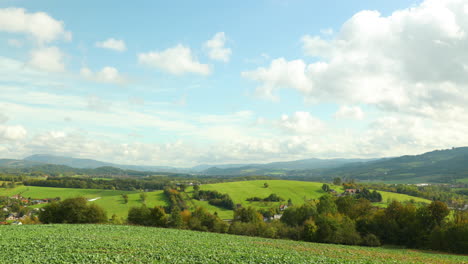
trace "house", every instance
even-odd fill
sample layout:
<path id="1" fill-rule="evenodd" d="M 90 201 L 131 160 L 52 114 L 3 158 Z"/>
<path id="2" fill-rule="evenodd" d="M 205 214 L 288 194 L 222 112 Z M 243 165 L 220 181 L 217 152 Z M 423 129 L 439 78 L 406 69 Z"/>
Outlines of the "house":
<path id="1" fill-rule="evenodd" d="M 358 193 L 360 192 L 356 189 L 346 189 L 345 192 L 346 195 L 353 195 L 357 193 Z"/>
<path id="2" fill-rule="evenodd" d="M 14 225 L 22 225 L 22 222 L 18 221 L 15 221 L 11 224 Z"/>
<path id="3" fill-rule="evenodd" d="M 13 199 L 17 199 L 17 200 L 22 198 L 22 196 L 18 194 L 16 195 L 14 195 L 9 198 Z"/>
<path id="4" fill-rule="evenodd" d="M 282 211 L 283 211 L 288 208 L 288 205 L 286 205 L 282 204 L 282 206 L 281 204 L 279 208 L 281 212 Z"/>
<path id="5" fill-rule="evenodd" d="M 5 219 L 8 220 L 17 220 L 18 218 L 17 219 L 17 214 L 9 214 L 7 218 Z"/>

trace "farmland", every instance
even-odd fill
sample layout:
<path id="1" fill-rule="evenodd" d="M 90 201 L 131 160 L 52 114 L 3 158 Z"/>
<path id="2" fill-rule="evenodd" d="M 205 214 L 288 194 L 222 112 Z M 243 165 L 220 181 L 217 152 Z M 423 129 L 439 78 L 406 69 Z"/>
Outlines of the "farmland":
<path id="1" fill-rule="evenodd" d="M 280 180 L 258 180 L 254 181 L 249 181 L 233 182 L 201 185 L 201 190 L 215 190 L 221 193 L 228 193 L 236 204 L 241 204 L 245 207 L 251 206 L 259 209 L 261 208 L 276 207 L 285 202 L 250 202 L 245 199 L 255 196 L 264 198 L 273 193 L 278 195 L 286 200 L 291 199 L 293 203 L 298 205 L 303 204 L 306 200 L 316 199 L 325 194 L 321 187 L 323 183 Z M 20 194 L 25 197 L 30 197 L 35 199 L 42 198 L 52 198 L 59 197 L 62 199 L 80 196 L 90 199 L 100 198 L 92 202 L 102 207 L 107 211 L 109 218 L 113 213 L 120 217 L 126 217 L 129 208 L 133 206 L 141 206 L 142 202 L 138 191 L 128 191 L 93 189 L 57 188 L 51 187 L 19 186 L 13 189 L 0 189 L 0 196 L 11 196 L 16 194 Z M 193 210 L 198 206 L 206 207 L 212 213 L 217 212 L 222 219 L 231 219 L 234 211 L 221 208 L 211 205 L 206 201 L 200 201 L 191 199 L 192 188 L 188 188 L 184 197 L 188 206 Z M 383 197 L 383 202 L 375 205 L 385 207 L 387 202 L 391 200 L 406 201 L 413 200 L 417 202 L 430 202 L 427 200 L 407 195 L 387 192 L 381 192 Z M 146 203 L 148 207 L 154 207 L 155 205 L 166 206 L 167 202 L 162 190 L 161 191 L 148 192 Z M 127 194 L 129 198 L 128 204 L 124 204 L 121 194 Z M 335 186 L 330 186 L 340 192 L 341 187 Z M 268 188 L 264 188 L 264 183 L 268 183 Z"/>
<path id="2" fill-rule="evenodd" d="M 467 263 L 468 257 L 456 255 L 439 254 L 414 250 L 373 248 L 324 244 L 258 238 L 180 230 L 132 226 L 94 225 L 31 225 L 27 226 L 0 226 L 0 249 L 0 263 L 134 263 L 138 262 L 147 263 L 155 262 L 160 263 L 439 263 Z"/>
<path id="3" fill-rule="evenodd" d="M 140 192 L 134 191 L 123 191 L 95 189 L 85 189 L 63 188 L 46 187 L 24 186 L 20 186 L 14 189 L 0 190 L 0 196 L 11 196 L 16 194 L 20 194 L 24 197 L 30 197 L 34 199 L 49 198 L 59 197 L 63 199 L 81 196 L 90 199 L 100 198 L 92 202 L 105 209 L 107 211 L 109 218 L 113 213 L 120 217 L 127 217 L 128 209 L 133 206 L 141 206 L 142 202 L 140 199 Z M 166 202 L 164 195 L 162 191 L 155 191 L 153 192 L 149 192 L 147 197 L 146 204 L 152 207 L 156 205 L 165 206 Z M 121 196 L 123 194 L 128 194 L 129 200 L 127 204 L 125 204 Z"/>
<path id="4" fill-rule="evenodd" d="M 321 188 L 324 183 L 296 181 L 280 180 L 256 180 L 254 181 L 249 181 L 222 183 L 202 185 L 200 190 L 215 190 L 219 192 L 229 194 L 236 204 L 242 204 L 243 207 L 250 206 L 257 208 L 265 208 L 273 206 L 278 206 L 280 202 L 267 203 L 263 202 L 252 202 L 246 201 L 246 199 L 255 196 L 264 198 L 273 193 L 278 195 L 286 200 L 284 203 L 290 198 L 294 204 L 300 205 L 308 200 L 317 199 L 326 193 Z M 408 201 L 413 200 L 416 202 L 423 202 L 430 203 L 430 201 L 425 199 L 402 194 L 380 191 L 382 195 L 383 199 L 381 203 L 375 203 L 376 206 L 385 207 L 388 201 L 394 200 L 401 201 Z M 207 202 L 203 202 L 195 201 L 196 203 L 204 206 L 211 212 L 217 211 L 220 217 L 226 219 L 232 218 L 232 211 L 228 210 L 222 210 L 213 206 L 209 206 Z M 343 191 L 341 186 L 330 186 L 339 192 Z M 268 183 L 268 188 L 264 188 L 264 183 Z M 191 188 L 186 191 L 190 192 Z"/>

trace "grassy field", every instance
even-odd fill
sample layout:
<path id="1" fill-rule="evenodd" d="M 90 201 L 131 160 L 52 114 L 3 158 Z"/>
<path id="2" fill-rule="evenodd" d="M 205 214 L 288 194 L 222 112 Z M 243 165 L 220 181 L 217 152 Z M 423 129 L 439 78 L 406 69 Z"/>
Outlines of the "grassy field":
<path id="1" fill-rule="evenodd" d="M 92 202 L 102 207 L 106 210 L 109 217 L 113 214 L 115 214 L 120 217 L 126 217 L 128 213 L 128 209 L 133 206 L 141 206 L 140 193 L 135 191 L 101 190 L 103 189 L 85 189 L 63 188 L 44 187 L 26 186 L 20 186 L 13 189 L 0 189 L 0 196 L 11 196 L 16 194 L 20 194 L 24 197 L 30 197 L 34 199 L 59 197 L 63 199 L 81 196 L 90 199 L 100 198 Z M 151 207 L 158 205 L 164 206 L 168 204 L 162 191 L 156 191 L 154 192 L 148 192 L 146 204 Z M 128 204 L 125 204 L 121 196 L 122 194 L 126 194 L 129 196 L 129 200 Z"/>
<path id="2" fill-rule="evenodd" d="M 241 204 L 246 207 L 251 206 L 259 209 L 264 208 L 277 207 L 281 204 L 286 204 L 288 199 L 292 200 L 293 204 L 299 205 L 311 199 L 317 199 L 326 193 L 321 188 L 323 184 L 315 182 L 292 181 L 282 180 L 259 180 L 255 181 L 246 181 L 201 185 L 201 190 L 216 190 L 219 192 L 229 194 L 236 204 Z M 38 198 L 52 198 L 59 197 L 62 199 L 80 196 L 90 199 L 100 198 L 92 202 L 103 207 L 107 212 L 109 217 L 113 214 L 122 217 L 126 217 L 130 207 L 142 205 L 139 192 L 111 190 L 90 189 L 57 188 L 49 187 L 21 186 L 13 189 L 0 189 L 0 196 L 11 196 L 16 194 L 20 194 L 25 197 Z M 233 215 L 233 211 L 210 205 L 207 201 L 199 201 L 191 199 L 193 190 L 191 187 L 186 190 L 184 197 L 191 210 L 199 206 L 205 207 L 212 213 L 217 212 L 220 218 L 225 219 L 232 219 Z M 383 202 L 374 204 L 383 207 L 387 206 L 387 201 L 393 200 L 404 201 L 413 200 L 417 202 L 431 202 L 424 199 L 401 194 L 382 192 Z M 165 197 L 162 191 L 147 192 L 147 199 L 146 203 L 148 207 L 154 207 L 155 205 L 166 206 L 167 202 Z M 262 198 L 266 197 L 274 193 L 287 200 L 283 202 L 249 202 L 245 199 L 255 196 Z M 128 204 L 124 204 L 121 194 L 126 194 L 130 197 Z M 340 192 L 340 186 L 330 186 Z M 268 183 L 269 187 L 264 187 L 264 182 Z"/>
<path id="3" fill-rule="evenodd" d="M 415 250 L 374 248 L 278 240 L 191 231 L 132 226 L 92 225 L 28 225 L 24 226 L 0 226 L 0 249 L 0 263 L 183 263 L 337 263 L 435 263 L 439 264 L 468 263 L 468 257 L 458 255 L 440 254 Z"/>
<path id="4" fill-rule="evenodd" d="M 317 199 L 326 193 L 321 188 L 324 183 L 312 182 L 277 180 L 258 180 L 254 181 L 244 181 L 202 185 L 200 190 L 216 190 L 219 192 L 229 194 L 235 203 L 245 206 L 251 206 L 257 208 L 267 208 L 287 203 L 287 200 L 290 198 L 294 204 L 298 205 L 302 204 L 306 201 L 313 199 Z M 395 200 L 400 201 L 408 201 L 413 200 L 416 202 L 422 202 L 431 203 L 426 199 L 411 196 L 403 194 L 379 191 L 382 195 L 383 199 L 382 203 L 374 203 L 378 206 L 383 207 L 387 206 L 387 201 Z M 206 202 L 195 201 L 195 203 L 205 206 L 211 212 L 217 212 L 220 217 L 224 219 L 229 219 L 233 217 L 233 211 L 218 208 L 210 205 Z M 285 202 L 268 203 L 262 202 L 252 202 L 246 201 L 246 199 L 255 196 L 262 198 L 266 197 L 274 193 L 285 199 Z M 329 186 L 338 191 L 342 191 L 342 186 Z M 269 187 L 265 188 L 263 183 L 268 183 Z M 187 191 L 190 195 L 192 191 L 190 187 Z"/>

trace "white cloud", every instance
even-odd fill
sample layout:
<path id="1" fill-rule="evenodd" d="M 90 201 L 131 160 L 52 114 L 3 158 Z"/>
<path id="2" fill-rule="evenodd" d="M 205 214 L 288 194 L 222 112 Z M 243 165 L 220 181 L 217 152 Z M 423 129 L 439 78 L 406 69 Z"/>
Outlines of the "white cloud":
<path id="1" fill-rule="evenodd" d="M 224 32 L 219 32 L 214 35 L 212 39 L 208 40 L 204 45 L 207 50 L 208 48 L 208 54 L 211 59 L 226 62 L 228 62 L 230 58 L 232 52 L 230 48 L 226 48 L 225 45 L 226 41 L 226 37 Z"/>
<path id="2" fill-rule="evenodd" d="M 169 48 L 163 51 L 157 52 L 157 51 L 145 53 L 138 54 L 139 63 L 145 65 L 153 67 L 169 73 L 177 75 L 181 75 L 187 73 L 194 73 L 204 75 L 209 75 L 211 72 L 210 67 L 206 64 L 202 64 L 196 60 L 192 54 L 191 49 L 180 44 L 172 48 Z"/>
<path id="3" fill-rule="evenodd" d="M 320 132 L 324 130 L 326 126 L 324 122 L 317 118 L 313 116 L 308 112 L 301 112 L 299 111 L 290 116 L 286 115 L 282 115 L 278 123 L 279 127 L 287 132 L 290 132 L 302 134 L 314 134 Z"/>
<path id="4" fill-rule="evenodd" d="M 331 28 L 327 28 L 320 30 L 321 33 L 325 35 L 332 35 L 334 34 L 334 30 Z"/>
<path id="5" fill-rule="evenodd" d="M 0 31 L 15 33 L 24 33 L 32 36 L 40 43 L 45 43 L 60 39 L 71 40 L 71 33 L 64 30 L 64 23 L 53 18 L 46 13 L 43 12 L 29 13 L 23 8 L 4 8 L 0 10 Z"/>
<path id="6" fill-rule="evenodd" d="M 306 74 L 307 69 L 307 65 L 301 60 L 286 61 L 283 57 L 272 61 L 268 68 L 258 68 L 257 70 L 244 72 L 241 73 L 242 77 L 247 78 L 262 83 L 262 85 L 256 88 L 256 94 L 260 97 L 274 101 L 279 99 L 275 92 L 277 90 L 281 88 L 293 88 L 305 93 L 309 93 L 312 88 L 312 82 Z"/>
<path id="7" fill-rule="evenodd" d="M 306 36 L 302 38 L 304 52 L 318 61 L 307 65 L 303 60 L 286 61 L 282 58 L 273 60 L 270 66 L 243 73 L 242 76 L 258 82 L 257 92 L 271 98 L 277 97 L 274 91 L 285 88 L 294 89 L 302 93 L 307 100 L 319 102 L 330 101 L 346 105 L 367 104 L 385 111 L 395 111 L 416 114 L 420 114 L 422 108 L 425 113 L 435 113 L 443 109 L 448 109 L 454 105 L 462 106 L 467 105 L 468 99 L 468 17 L 465 13 L 466 1 L 460 0 L 441 1 L 427 0 L 417 6 L 395 12 L 389 16 L 383 16 L 375 11 L 361 11 L 348 20 L 334 36 L 333 40 L 325 40 L 318 36 Z"/>
<path id="8" fill-rule="evenodd" d="M 31 58 L 29 62 L 29 65 L 35 68 L 46 71 L 51 72 L 61 72 L 65 71 L 65 66 L 63 61 L 64 55 L 60 49 L 56 47 L 48 47 L 36 49 L 31 51 Z"/>
<path id="9" fill-rule="evenodd" d="M 6 123 L 9 119 L 5 114 L 1 113 L 0 114 L 0 124 Z"/>
<path id="10" fill-rule="evenodd" d="M 83 77 L 89 80 L 105 83 L 122 84 L 126 83 L 126 78 L 122 77 L 118 70 L 113 67 L 107 66 L 102 68 L 99 72 L 92 72 L 89 68 L 85 67 L 81 68 L 80 73 Z"/>
<path id="11" fill-rule="evenodd" d="M 0 142 L 5 141 L 13 141 L 20 140 L 26 137 L 27 132 L 25 128 L 21 126 L 10 126 L 0 125 Z"/>
<path id="12" fill-rule="evenodd" d="M 356 106 L 341 106 L 335 114 L 334 117 L 338 119 L 349 119 L 360 120 L 364 119 L 364 113 L 360 107 Z"/>
<path id="13" fill-rule="evenodd" d="M 109 38 L 109 39 L 100 42 L 96 42 L 96 47 L 114 50 L 117 51 L 122 52 L 126 50 L 126 45 L 124 41 L 122 40 L 118 40 L 113 38 Z"/>

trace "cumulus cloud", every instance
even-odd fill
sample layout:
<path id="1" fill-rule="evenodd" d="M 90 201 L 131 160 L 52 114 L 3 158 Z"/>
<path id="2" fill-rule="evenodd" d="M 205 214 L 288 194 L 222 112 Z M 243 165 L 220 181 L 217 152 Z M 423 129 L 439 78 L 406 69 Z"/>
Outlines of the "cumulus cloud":
<path id="1" fill-rule="evenodd" d="M 174 47 L 170 48 L 163 51 L 155 51 L 146 53 L 142 53 L 138 54 L 139 63 L 145 65 L 156 68 L 169 73 L 177 75 L 181 75 L 187 73 L 193 73 L 203 75 L 209 75 L 211 72 L 209 65 L 200 63 L 194 57 L 190 48 L 180 44 Z"/>
<path id="2" fill-rule="evenodd" d="M 314 134 L 323 131 L 326 127 L 324 122 L 317 118 L 313 116 L 308 112 L 301 112 L 299 111 L 290 116 L 286 115 L 282 115 L 280 120 L 277 123 L 279 127 L 288 132 L 292 132 L 302 134 Z"/>
<path id="3" fill-rule="evenodd" d="M 126 50 L 126 46 L 125 41 L 112 38 L 110 38 L 108 39 L 100 42 L 96 42 L 96 47 L 114 50 L 117 51 L 122 52 Z"/>
<path id="4" fill-rule="evenodd" d="M 313 57 L 316 62 L 308 64 L 301 60 L 288 61 L 282 58 L 273 60 L 270 66 L 242 73 L 244 77 L 258 82 L 257 93 L 273 98 L 277 97 L 275 90 L 287 88 L 296 90 L 303 94 L 308 101 L 332 101 L 347 105 L 360 104 L 372 105 L 385 111 L 398 111 L 415 112 L 422 108 L 427 112 L 435 112 L 440 109 L 468 103 L 468 50 L 464 47 L 468 46 L 468 20 L 466 2 L 462 0 L 439 1 L 427 0 L 419 5 L 411 8 L 397 11 L 389 16 L 382 16 L 378 11 L 363 11 L 356 14 L 346 22 L 330 41 L 317 36 L 303 36 L 302 41 L 305 54 Z"/>
<path id="5" fill-rule="evenodd" d="M 47 47 L 43 48 L 35 49 L 31 51 L 31 58 L 29 62 L 29 65 L 35 68 L 46 71 L 51 72 L 61 72 L 65 71 L 65 65 L 63 61 L 64 54 L 59 48 L 52 46 L 54 47 Z"/>
<path id="6" fill-rule="evenodd" d="M 0 125 L 0 142 L 3 141 L 12 141 L 19 140 L 25 138 L 27 133 L 26 129 L 22 126 L 10 126 Z"/>
<path id="7" fill-rule="evenodd" d="M 72 34 L 64 29 L 64 23 L 53 18 L 46 13 L 42 12 L 29 13 L 24 8 L 4 8 L 0 10 L 0 31 L 15 33 L 23 33 L 31 36 L 40 43 L 47 43 L 58 39 L 71 40 Z"/>
<path id="8" fill-rule="evenodd" d="M 228 62 L 230 58 L 232 52 L 230 48 L 226 48 L 225 45 L 226 41 L 226 37 L 224 32 L 217 32 L 213 37 L 213 38 L 207 41 L 204 46 L 208 50 L 208 54 L 211 59 L 226 62 Z"/>
<path id="9" fill-rule="evenodd" d="M 340 119 L 349 119 L 360 120 L 364 119 L 364 113 L 360 107 L 356 106 L 341 106 L 338 110 L 334 115 L 335 118 Z"/>
<path id="10" fill-rule="evenodd" d="M 124 84 L 127 80 L 123 77 L 122 77 L 118 70 L 114 67 L 106 66 L 107 67 L 103 67 L 100 71 L 96 72 L 90 71 L 92 70 L 86 67 L 81 68 L 80 72 L 81 76 L 89 80 L 105 83 L 120 84 Z"/>
<path id="11" fill-rule="evenodd" d="M 307 65 L 301 60 L 286 61 L 283 57 L 272 61 L 269 67 L 266 68 L 262 67 L 256 70 L 243 72 L 241 73 L 242 77 L 247 78 L 262 83 L 262 85 L 256 88 L 256 94 L 260 97 L 275 101 L 279 99 L 275 92 L 277 90 L 283 88 L 293 88 L 305 93 L 309 93 L 312 88 L 312 82 L 306 73 L 307 69 Z"/>

